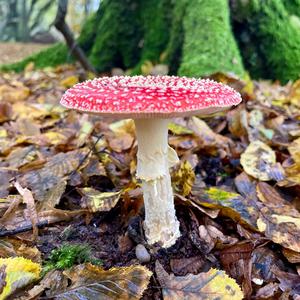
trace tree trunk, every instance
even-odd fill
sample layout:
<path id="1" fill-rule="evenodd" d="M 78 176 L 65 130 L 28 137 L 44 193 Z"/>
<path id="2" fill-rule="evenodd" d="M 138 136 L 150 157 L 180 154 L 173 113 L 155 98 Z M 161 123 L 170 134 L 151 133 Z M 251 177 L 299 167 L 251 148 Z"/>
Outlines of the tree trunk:
<path id="1" fill-rule="evenodd" d="M 88 19 L 79 37 L 78 42 L 98 72 L 109 73 L 113 67 L 118 67 L 127 70 L 129 74 L 137 74 L 144 70 L 143 66 L 159 64 L 167 64 L 169 68 L 169 73 L 197 77 L 206 76 L 216 72 L 233 73 L 240 77 L 245 74 L 244 65 L 252 77 L 257 78 L 278 79 L 284 82 L 299 79 L 300 70 L 300 0 L 191 0 L 102 0 L 97 12 Z M 49 65 L 56 63 L 49 57 Z"/>
<path id="2" fill-rule="evenodd" d="M 300 0 L 264 0 L 266 1 L 250 0 L 246 1 L 242 0 L 236 0 L 233 6 L 234 24 L 237 39 L 239 42 L 240 49 L 244 59 L 246 67 L 254 77 L 260 77 L 274 79 L 278 79 L 284 82 L 290 80 L 299 79 L 300 73 Z"/>

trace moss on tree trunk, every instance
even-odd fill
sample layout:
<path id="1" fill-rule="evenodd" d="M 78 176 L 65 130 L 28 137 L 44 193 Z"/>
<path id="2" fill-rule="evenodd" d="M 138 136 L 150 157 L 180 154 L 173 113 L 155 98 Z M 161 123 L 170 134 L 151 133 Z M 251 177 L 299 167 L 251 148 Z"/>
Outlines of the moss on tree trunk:
<path id="1" fill-rule="evenodd" d="M 252 76 L 273 79 L 278 79 L 284 82 L 290 80 L 294 80 L 300 77 L 300 19 L 296 14 L 300 15 L 300 0 L 267 0 L 263 1 L 255 0 L 243 1 L 239 0 L 236 9 L 240 16 L 235 25 L 236 30 L 236 34 L 246 67 Z"/>
<path id="2" fill-rule="evenodd" d="M 170 73 L 195 77 L 209 75 L 216 72 L 231 72 L 243 77 L 244 71 L 243 63 L 253 77 L 276 79 L 283 81 L 298 79 L 300 70 L 300 0 L 231 0 L 231 12 L 227 0 L 123 0 L 102 0 L 99 9 L 86 23 L 78 40 L 80 45 L 98 72 L 108 72 L 114 67 L 120 67 L 124 69 L 131 69 L 131 74 L 136 74 L 141 71 L 141 67 L 147 60 L 155 64 L 163 62 L 168 64 Z M 6 67 L 6 69 L 20 70 L 30 61 L 34 61 L 37 67 L 43 67 L 47 65 L 55 65 L 70 59 L 70 52 L 62 44 L 31 57 L 19 63 Z"/>
<path id="3" fill-rule="evenodd" d="M 240 76 L 244 75 L 244 70 L 239 51 L 231 29 L 228 4 L 226 0 L 190 0 L 187 5 L 185 14 L 183 18 L 183 31 L 184 37 L 183 41 L 182 58 L 178 73 L 181 75 L 193 76 L 208 75 L 218 72 L 232 72 Z"/>

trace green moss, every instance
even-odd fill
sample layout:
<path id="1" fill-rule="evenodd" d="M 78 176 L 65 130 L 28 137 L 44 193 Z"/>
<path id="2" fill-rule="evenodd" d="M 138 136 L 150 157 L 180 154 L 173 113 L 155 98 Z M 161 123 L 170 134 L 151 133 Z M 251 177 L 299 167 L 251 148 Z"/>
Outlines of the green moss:
<path id="1" fill-rule="evenodd" d="M 97 29 L 97 25 L 99 21 L 100 14 L 93 13 L 87 20 L 83 26 L 80 35 L 78 39 L 78 43 L 81 48 L 87 53 L 89 53 L 93 46 L 94 41 L 96 37 Z"/>
<path id="2" fill-rule="evenodd" d="M 69 54 L 67 47 L 63 44 L 60 43 L 39 52 L 38 53 L 28 57 L 21 61 L 16 63 L 4 65 L 0 66 L 0 71 L 14 71 L 19 72 L 23 70 L 28 63 L 34 62 L 36 68 L 42 68 L 52 66 L 56 66 L 67 62 L 71 62 L 72 60 Z"/>
<path id="3" fill-rule="evenodd" d="M 283 3 L 286 8 L 286 9 L 290 15 L 298 15 L 296 16 L 300 17 L 300 0 L 283 0 Z"/>
<path id="4" fill-rule="evenodd" d="M 49 257 L 44 266 L 43 270 L 44 274 L 53 269 L 58 269 L 62 270 L 70 268 L 74 265 L 89 262 L 97 265 L 102 264 L 100 260 L 93 258 L 90 246 L 86 245 L 67 244 L 59 248 L 52 251 Z"/>
<path id="5" fill-rule="evenodd" d="M 239 52 L 235 41 L 232 32 L 229 19 L 229 9 L 227 0 L 190 0 L 186 9 L 186 13 L 184 17 L 183 25 L 184 33 L 184 40 L 182 56 L 182 62 L 179 69 L 179 75 L 196 76 L 194 77 L 209 75 L 218 72 L 232 72 L 240 76 L 244 76 L 244 71 Z"/>
<path id="6" fill-rule="evenodd" d="M 261 2 L 257 11 L 254 12 L 253 17 L 250 23 L 252 29 L 253 35 L 259 39 L 260 50 L 263 55 L 268 66 L 268 73 L 271 79 L 278 79 L 284 82 L 291 80 L 299 79 L 300 73 L 300 27 L 288 13 L 281 1 L 273 0 Z"/>
<path id="7" fill-rule="evenodd" d="M 284 82 L 298 79 L 300 75 L 300 18 L 295 15 L 300 14 L 298 9 L 300 4 L 300 0 L 270 0 L 262 1 L 255 0 L 248 2 L 239 2 L 244 3 L 246 14 L 243 20 L 237 36 L 240 43 L 245 64 L 251 75 L 256 78 L 278 79 Z"/>
<path id="8" fill-rule="evenodd" d="M 140 18 L 142 21 L 142 26 L 143 36 L 141 57 L 139 62 L 132 73 L 140 73 L 140 69 L 142 64 L 146 61 L 150 61 L 155 64 L 159 62 L 161 55 L 165 49 L 169 39 L 169 30 L 171 22 L 172 2 L 171 0 L 163 0 L 159 1 L 155 0 L 149 0 L 145 1 L 141 1 L 140 10 Z"/>
<path id="9" fill-rule="evenodd" d="M 101 2 L 100 10 L 96 13 L 99 14 L 99 23 L 98 21 L 96 36 L 93 47 L 91 51 L 90 58 L 91 63 L 96 67 L 98 71 L 107 71 L 116 66 L 120 67 L 129 68 L 135 65 L 139 61 L 140 53 L 140 49 L 138 45 L 141 39 L 141 30 L 139 20 L 139 12 L 138 1 L 122 0 L 108 1 L 110 0 L 105 0 Z"/>
<path id="10" fill-rule="evenodd" d="M 187 4 L 187 0 L 182 0 L 180 1 L 175 1 L 174 7 L 172 11 L 172 21 L 170 33 L 170 37 L 167 45 L 166 52 L 166 61 L 169 66 L 170 74 L 176 74 L 181 62 L 182 52 L 182 48 L 184 37 L 183 18 L 185 14 Z"/>

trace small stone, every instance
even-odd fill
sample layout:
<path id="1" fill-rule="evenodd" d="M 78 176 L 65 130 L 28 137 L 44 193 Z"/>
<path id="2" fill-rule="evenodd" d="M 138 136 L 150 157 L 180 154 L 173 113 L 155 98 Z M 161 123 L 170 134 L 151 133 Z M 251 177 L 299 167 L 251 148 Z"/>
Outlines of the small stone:
<path id="1" fill-rule="evenodd" d="M 167 75 L 169 71 L 168 65 L 160 64 L 156 65 L 152 68 L 152 69 L 150 73 L 150 75 Z"/>
<path id="2" fill-rule="evenodd" d="M 120 68 L 112 68 L 111 71 L 112 76 L 120 76 L 124 75 L 124 70 Z"/>
<path id="3" fill-rule="evenodd" d="M 136 247 L 135 251 L 137 259 L 142 263 L 146 263 L 150 261 L 151 259 L 151 257 L 149 253 L 145 247 L 144 245 L 140 244 L 139 243 Z"/>

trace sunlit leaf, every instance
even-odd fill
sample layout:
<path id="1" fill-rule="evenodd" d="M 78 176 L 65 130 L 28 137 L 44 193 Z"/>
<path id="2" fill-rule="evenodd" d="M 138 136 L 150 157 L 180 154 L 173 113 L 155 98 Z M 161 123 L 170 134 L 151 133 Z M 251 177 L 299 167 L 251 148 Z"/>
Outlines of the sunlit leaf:
<path id="1" fill-rule="evenodd" d="M 16 290 L 24 287 L 32 282 L 37 280 L 40 276 L 41 269 L 40 265 L 22 257 L 16 257 L 12 258 L 0 258 L 0 267 L 4 266 L 5 277 L 4 278 L 5 285 L 0 295 L 0 299 L 6 299 L 10 295 L 16 291 Z"/>
<path id="2" fill-rule="evenodd" d="M 193 184 L 195 180 L 195 174 L 193 169 L 191 165 L 188 161 L 183 161 L 180 165 L 177 170 L 173 173 L 172 180 L 173 185 L 175 188 L 175 190 L 184 196 L 187 196 L 191 191 Z"/>
<path id="3" fill-rule="evenodd" d="M 0 85 L 0 101 L 7 102 L 11 102 L 24 101 L 30 94 L 30 89 L 27 87 L 23 85 L 24 84 L 20 82 L 16 82 L 16 86 L 2 85 Z"/>
<path id="4" fill-rule="evenodd" d="M 77 83 L 79 82 L 79 80 L 78 76 L 74 75 L 72 75 L 60 81 L 60 84 L 63 86 L 67 88 L 71 87 Z"/>
<path id="5" fill-rule="evenodd" d="M 159 281 L 162 287 L 163 295 L 163 300 L 196 299 L 208 299 L 215 300 L 213 299 L 228 300 L 239 300 L 243 299 L 243 294 L 238 284 L 223 271 L 215 269 L 211 269 L 207 272 L 196 275 L 191 274 L 181 277 L 168 274 L 163 268 L 161 264 L 157 261 L 156 264 L 156 273 Z"/>
<path id="6" fill-rule="evenodd" d="M 273 166 L 274 166 L 276 162 L 276 158 L 275 153 L 269 146 L 262 142 L 257 140 L 258 141 L 251 142 L 245 151 L 241 156 L 241 163 L 246 173 L 254 177 L 263 181 L 267 181 L 273 179 L 270 174 L 271 174 L 271 170 Z"/>
<path id="7" fill-rule="evenodd" d="M 84 208 L 88 208 L 89 209 L 93 212 L 102 211 L 108 211 L 112 209 L 117 203 L 120 198 L 121 194 L 121 191 L 117 192 L 101 192 L 96 190 L 92 188 L 86 187 L 87 188 L 82 188 L 78 189 L 82 196 L 83 196 L 83 200 L 82 198 Z"/>
<path id="8" fill-rule="evenodd" d="M 208 208 L 215 209 L 220 209 L 223 215 L 225 215 L 231 218 L 236 221 L 256 229 L 257 227 L 258 210 L 257 203 L 254 201 L 246 198 L 236 193 L 230 192 L 220 189 L 216 187 L 212 187 L 202 191 L 192 198 L 193 202 L 197 204 Z"/>
<path id="9" fill-rule="evenodd" d="M 169 130 L 174 134 L 178 135 L 193 134 L 193 131 L 183 126 L 173 122 L 172 122 L 168 124 L 168 130 Z"/>

